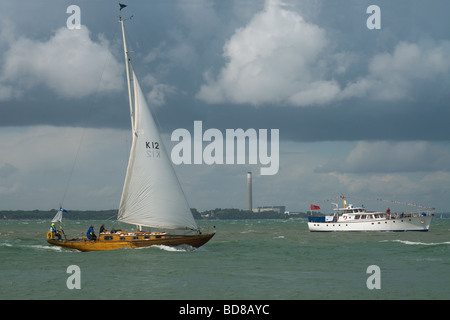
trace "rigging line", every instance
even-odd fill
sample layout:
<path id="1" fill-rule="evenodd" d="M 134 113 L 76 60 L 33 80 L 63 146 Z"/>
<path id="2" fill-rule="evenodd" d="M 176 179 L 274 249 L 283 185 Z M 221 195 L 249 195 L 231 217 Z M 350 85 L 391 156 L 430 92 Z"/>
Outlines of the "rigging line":
<path id="1" fill-rule="evenodd" d="M 62 207 L 69 188 L 70 182 L 71 182 L 75 166 L 77 162 L 79 155 L 82 143 L 84 139 L 88 123 L 88 118 L 87 116 L 82 132 L 75 156 L 74 162 L 73 162 L 65 188 L 63 194 L 62 199 L 60 203 L 60 207 Z M 91 113 L 92 108 L 97 102 L 99 90 L 103 77 L 109 57 L 112 53 L 108 50 L 107 50 L 105 59 L 99 81 L 97 86 L 92 104 L 89 105 L 88 110 L 88 115 Z M 115 39 L 116 33 L 117 35 L 117 30 L 115 30 L 112 39 Z"/>

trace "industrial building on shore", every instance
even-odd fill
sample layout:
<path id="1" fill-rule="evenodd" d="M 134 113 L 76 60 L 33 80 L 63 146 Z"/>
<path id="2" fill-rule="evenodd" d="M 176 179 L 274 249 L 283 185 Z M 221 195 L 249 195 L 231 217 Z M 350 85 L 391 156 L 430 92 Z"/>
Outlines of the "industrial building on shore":
<path id="1" fill-rule="evenodd" d="M 274 212 L 278 213 L 283 214 L 286 212 L 286 207 L 284 206 L 263 206 L 253 209 L 252 211 L 256 213 L 269 212 Z"/>
<path id="2" fill-rule="evenodd" d="M 250 211 L 257 213 L 270 212 L 274 212 L 278 213 L 283 214 L 287 211 L 285 206 L 263 206 L 253 209 L 252 192 L 252 172 L 248 172 L 247 175 L 247 210 Z"/>

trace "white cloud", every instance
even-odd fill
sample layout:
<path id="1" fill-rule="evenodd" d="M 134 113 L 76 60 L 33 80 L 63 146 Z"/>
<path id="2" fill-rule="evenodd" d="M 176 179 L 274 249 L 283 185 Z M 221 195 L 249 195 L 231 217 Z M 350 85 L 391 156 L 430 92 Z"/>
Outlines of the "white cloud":
<path id="1" fill-rule="evenodd" d="M 151 75 L 148 75 L 143 78 L 143 82 L 151 86 L 152 86 L 152 90 L 147 94 L 147 100 L 148 104 L 152 107 L 156 107 L 163 106 L 166 102 L 166 97 L 173 94 L 177 93 L 177 89 L 173 86 L 163 83 L 159 83 L 157 79 Z"/>
<path id="2" fill-rule="evenodd" d="M 65 189 L 69 188 L 64 203 L 68 208 L 81 209 L 98 209 L 117 208 L 119 203 L 127 164 L 131 138 L 128 130 L 76 128 L 68 127 L 38 126 L 34 127 L 0 127 L 0 201 L 5 209 L 49 209 L 57 207 L 62 200 Z M 73 166 L 73 175 L 71 172 Z"/>
<path id="3" fill-rule="evenodd" d="M 325 31 L 313 24 L 305 21 L 299 14 L 285 9 L 279 1 L 270 0 L 265 3 L 264 10 L 256 14 L 246 26 L 237 30 L 224 46 L 224 57 L 227 62 L 215 80 L 209 73 L 205 74 L 207 84 L 202 86 L 196 97 L 210 103 L 217 103 L 227 101 L 235 103 L 249 103 L 254 105 L 283 102 L 300 106 L 325 103 L 334 99 L 340 90 L 338 85 L 333 79 L 327 79 L 327 62 L 321 58 L 328 44 Z"/>
<path id="4" fill-rule="evenodd" d="M 415 82 L 422 80 L 430 80 L 437 76 L 449 74 L 450 66 L 450 42 L 444 41 L 439 44 L 428 47 L 424 44 L 401 42 L 396 45 L 392 53 L 381 53 L 376 55 L 370 60 L 368 74 L 364 77 L 348 84 L 342 93 L 342 98 L 357 96 L 358 97 L 369 97 L 378 100 L 394 100 L 406 98 L 410 95 Z"/>
<path id="5" fill-rule="evenodd" d="M 350 144 L 345 142 L 300 143 L 287 142 L 282 142 L 280 146 L 280 170 L 275 176 L 261 176 L 257 174 L 258 170 L 246 165 L 224 166 L 218 165 L 209 166 L 205 165 L 180 165 L 175 167 L 179 175 L 180 180 L 190 204 L 200 210 L 204 210 L 219 207 L 229 207 L 246 208 L 246 172 L 253 170 L 253 206 L 274 205 L 286 205 L 289 211 L 307 211 L 311 203 L 318 200 L 324 200 L 342 193 L 347 196 L 354 196 L 364 199 L 379 198 L 409 202 L 415 202 L 425 205 L 436 206 L 445 211 L 447 207 L 445 194 L 449 191 L 450 171 L 402 172 L 370 172 L 363 174 L 337 171 L 322 173 L 314 171 L 318 164 L 324 163 L 334 155 L 349 148 Z M 332 208 L 331 203 L 325 203 L 322 207 L 323 212 L 330 212 Z M 385 206 L 385 203 L 371 203 L 370 209 L 377 210 L 373 205 Z M 218 180 L 222 181 L 219 187 L 213 182 Z M 228 196 L 224 198 L 219 196 L 225 192 Z"/>
<path id="6" fill-rule="evenodd" d="M 229 102 L 239 104 L 249 103 L 256 106 L 276 103 L 297 106 L 321 105 L 351 98 L 366 98 L 376 100 L 392 101 L 402 99 L 409 99 L 413 96 L 415 85 L 434 80 L 438 76 L 447 75 L 450 69 L 450 42 L 446 41 L 435 43 L 425 41 L 418 43 L 399 42 L 390 52 L 375 53 L 368 61 L 367 74 L 339 83 L 334 77 L 343 78 L 353 61 L 359 60 L 358 54 L 351 52 L 338 52 L 329 39 L 326 30 L 306 20 L 299 14 L 277 0 L 267 0 L 264 9 L 255 15 L 245 27 L 238 29 L 223 47 L 224 66 L 215 77 L 211 69 L 204 74 L 205 82 L 197 94 L 197 98 L 209 103 L 218 103 Z"/>
<path id="7" fill-rule="evenodd" d="M 350 153 L 343 159 L 337 158 L 331 159 L 326 163 L 315 170 L 318 172 L 365 173 L 381 173 L 404 172 L 433 171 L 437 171 L 441 170 L 450 171 L 450 151 L 446 145 L 421 141 L 394 142 L 384 141 L 369 142 L 365 141 L 360 141 Z"/>
<path id="8" fill-rule="evenodd" d="M 62 97 L 73 98 L 81 98 L 96 92 L 106 92 L 120 90 L 123 84 L 123 68 L 111 54 L 109 43 L 101 34 L 96 41 L 91 39 L 89 30 L 84 26 L 78 30 L 70 30 L 65 27 L 58 29 L 51 38 L 46 41 L 33 40 L 23 36 L 16 38 L 11 36 L 5 40 L 8 44 L 4 57 L 2 72 L 0 76 L 0 99 L 6 100 L 13 96 L 12 89 L 17 94 L 24 90 L 41 85 L 45 85 Z"/>
<path id="9" fill-rule="evenodd" d="M 166 102 L 166 97 L 167 95 L 171 95 L 177 92 L 177 90 L 172 86 L 165 84 L 157 83 L 159 84 L 155 84 L 150 92 L 147 96 L 148 100 L 150 106 L 154 106 L 156 107 L 164 105 Z"/>
<path id="10" fill-rule="evenodd" d="M 327 198 L 341 193 L 366 197 L 383 197 L 391 199 L 395 196 L 401 196 L 405 199 L 428 203 L 437 206 L 436 195 L 440 197 L 441 207 L 446 200 L 445 194 L 448 190 L 450 171 L 430 171 L 413 174 L 407 172 L 369 173 L 363 175 L 344 171 L 323 173 L 313 172 L 319 163 L 324 163 L 340 150 L 349 148 L 349 144 L 340 142 L 306 143 L 282 142 L 280 146 L 280 170 L 276 176 L 259 176 L 256 169 L 248 165 L 186 165 L 174 166 L 190 204 L 202 210 L 218 207 L 246 208 L 246 172 L 254 169 L 253 192 L 254 206 L 287 204 L 289 210 L 307 210 L 311 201 Z M 39 126 L 23 128 L 0 127 L 0 201 L 6 209 L 49 209 L 58 206 L 68 182 L 69 175 L 83 132 L 82 128 Z M 128 159 L 129 145 L 131 139 L 129 130 L 97 129 L 86 129 L 67 195 L 63 204 L 69 209 L 102 209 L 117 208 L 119 201 Z M 439 157 L 439 149 L 442 154 L 441 163 L 448 162 L 448 153 L 444 146 L 434 145 L 419 142 L 400 145 L 398 153 L 392 155 L 392 161 L 421 154 L 432 153 L 431 159 Z M 370 156 L 379 156 L 376 160 L 388 162 L 380 158 L 386 152 L 394 152 L 396 145 L 387 143 L 374 144 L 360 144 L 349 153 L 357 158 L 359 153 L 369 152 L 358 158 L 362 161 L 370 160 Z M 168 135 L 164 135 L 163 139 L 169 149 L 173 146 Z M 407 154 L 401 152 L 412 148 L 420 151 Z M 221 197 L 226 192 L 230 197 Z M 218 187 L 217 180 L 222 182 Z"/>

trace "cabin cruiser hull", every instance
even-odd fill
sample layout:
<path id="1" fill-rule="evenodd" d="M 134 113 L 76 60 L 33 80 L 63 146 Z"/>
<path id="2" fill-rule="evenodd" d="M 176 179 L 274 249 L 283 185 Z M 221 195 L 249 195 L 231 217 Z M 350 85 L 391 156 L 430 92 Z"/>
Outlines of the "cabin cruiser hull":
<path id="1" fill-rule="evenodd" d="M 432 220 L 433 216 L 429 215 L 427 216 L 416 216 L 400 218 L 384 219 L 380 219 L 365 221 L 341 221 L 341 217 L 337 222 L 331 221 L 308 221 L 308 226 L 310 231 L 321 232 L 346 231 L 389 231 L 393 232 L 414 231 L 428 231 Z M 308 220 L 314 220 L 313 218 Z"/>
<path id="2" fill-rule="evenodd" d="M 173 247 L 183 245 L 188 245 L 196 248 L 200 247 L 209 241 L 216 233 L 191 235 L 173 235 L 165 233 L 153 233 L 140 232 L 136 233 L 118 233 L 112 234 L 106 233 L 102 233 L 96 240 L 82 239 L 59 240 L 54 238 L 46 240 L 50 244 L 67 248 L 74 249 L 85 252 L 90 251 L 102 251 L 119 249 L 124 248 L 139 248 L 157 245 L 163 245 Z"/>

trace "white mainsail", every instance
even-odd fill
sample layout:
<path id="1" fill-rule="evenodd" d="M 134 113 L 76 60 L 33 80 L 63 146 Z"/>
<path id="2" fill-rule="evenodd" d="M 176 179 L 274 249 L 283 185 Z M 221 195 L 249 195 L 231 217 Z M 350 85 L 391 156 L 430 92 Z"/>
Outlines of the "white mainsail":
<path id="1" fill-rule="evenodd" d="M 161 139 L 155 122 L 146 102 L 145 98 L 130 62 L 126 42 L 124 26 L 124 20 L 120 18 L 122 29 L 130 108 L 132 132 L 133 137 L 128 166 L 118 214 L 118 220 L 132 224 L 159 228 L 182 229 L 198 229 L 184 194 Z"/>
<path id="2" fill-rule="evenodd" d="M 153 227 L 177 229 L 198 229 L 189 206 L 162 142 L 154 120 L 148 107 L 138 81 L 132 69 L 134 105 L 134 128 L 132 145 L 118 216 L 118 220 L 133 224 Z"/>

